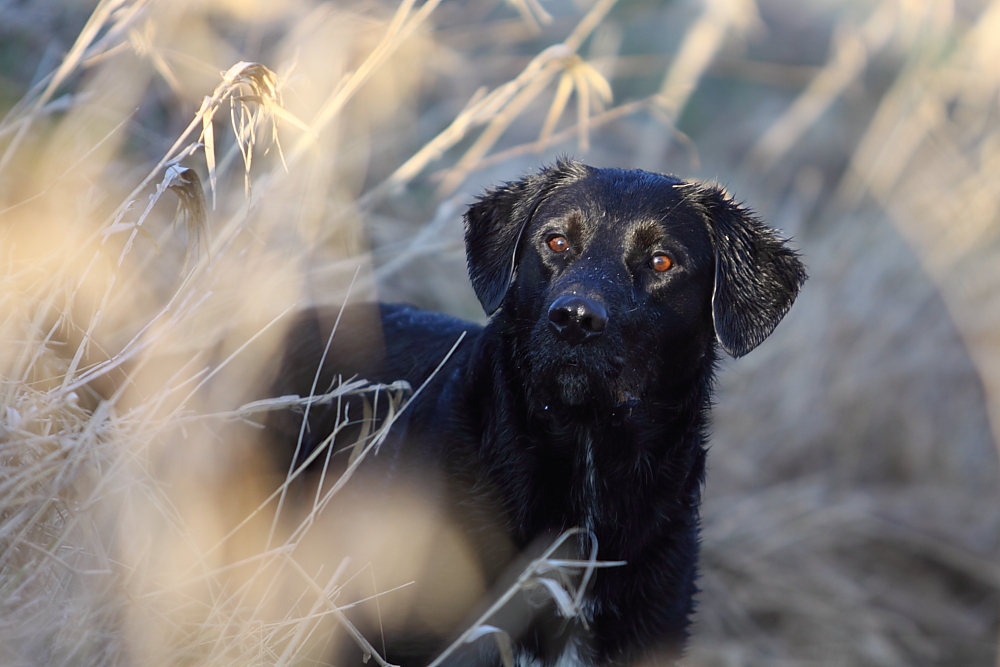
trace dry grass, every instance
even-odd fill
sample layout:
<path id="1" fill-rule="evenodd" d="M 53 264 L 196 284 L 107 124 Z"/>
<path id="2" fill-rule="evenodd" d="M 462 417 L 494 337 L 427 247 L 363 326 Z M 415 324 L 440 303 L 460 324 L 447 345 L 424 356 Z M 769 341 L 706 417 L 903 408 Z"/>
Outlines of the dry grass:
<path id="1" fill-rule="evenodd" d="M 108 0 L 92 5 L 51 1 L 0 7 L 0 341 L 0 665 L 299 664 L 322 657 L 332 627 L 352 606 L 390 624 L 394 605 L 420 605 L 426 589 L 405 584 L 427 543 L 455 544 L 454 579 L 433 586 L 458 590 L 476 574 L 464 570 L 460 543 L 418 505 L 369 535 L 369 551 L 348 562 L 321 556 L 336 551 L 336 534 L 357 536 L 371 516 L 343 526 L 323 516 L 337 483 L 295 511 L 283 503 L 288 487 L 264 473 L 251 442 L 261 412 L 295 399 L 259 401 L 287 315 L 305 304 L 368 298 L 406 299 L 473 318 L 481 316 L 465 280 L 459 222 L 462 206 L 482 186 L 569 150 L 590 161 L 720 179 L 799 241 L 813 277 L 789 318 L 762 348 L 723 371 L 705 508 L 704 579 L 690 665 L 830 665 L 995 664 L 1000 595 L 997 441 L 1000 437 L 1000 220 L 1000 1 L 692 0 L 667 4 L 635 2 L 277 2 Z M 571 614 L 580 563 L 538 561 L 518 585 L 549 592 Z M 359 379 L 323 396 L 360 391 L 399 401 L 403 387 L 369 387 Z"/>

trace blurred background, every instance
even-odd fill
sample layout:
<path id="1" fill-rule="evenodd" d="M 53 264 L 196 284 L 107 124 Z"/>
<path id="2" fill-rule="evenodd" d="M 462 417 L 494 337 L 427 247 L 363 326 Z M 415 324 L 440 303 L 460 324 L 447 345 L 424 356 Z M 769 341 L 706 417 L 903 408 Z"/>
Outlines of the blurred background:
<path id="1" fill-rule="evenodd" d="M 288 314 L 309 304 L 341 304 L 346 298 L 405 301 L 482 322 L 485 319 L 466 278 L 460 215 L 482 189 L 569 154 L 591 164 L 668 172 L 718 182 L 792 239 L 809 267 L 810 279 L 792 311 L 764 345 L 721 369 L 704 507 L 703 574 L 689 665 L 996 665 L 1000 614 L 1000 0 L 0 0 L 0 665 L 301 664 L 316 659 L 309 646 L 333 612 L 299 600 L 276 611 L 263 608 L 275 594 L 264 564 L 237 581 L 235 565 L 266 562 L 279 570 L 289 565 L 299 532 L 276 538 L 264 505 L 271 489 L 240 434 L 260 421 L 267 379 Z M 315 599 L 331 597 L 342 571 L 308 580 Z M 267 534 L 263 558 L 243 533 Z"/>

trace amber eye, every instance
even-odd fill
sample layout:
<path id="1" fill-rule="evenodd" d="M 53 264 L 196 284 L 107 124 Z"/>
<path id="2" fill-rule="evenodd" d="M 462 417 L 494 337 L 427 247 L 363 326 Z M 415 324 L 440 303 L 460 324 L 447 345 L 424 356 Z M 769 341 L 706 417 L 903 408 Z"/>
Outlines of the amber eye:
<path id="1" fill-rule="evenodd" d="M 673 263 L 671 259 L 664 255 L 655 255 L 651 261 L 651 267 L 658 272 L 664 272 L 668 270 L 672 267 Z"/>
<path id="2" fill-rule="evenodd" d="M 553 252 L 560 253 L 567 251 L 569 248 L 569 241 L 563 236 L 555 236 L 547 241 L 547 245 Z"/>

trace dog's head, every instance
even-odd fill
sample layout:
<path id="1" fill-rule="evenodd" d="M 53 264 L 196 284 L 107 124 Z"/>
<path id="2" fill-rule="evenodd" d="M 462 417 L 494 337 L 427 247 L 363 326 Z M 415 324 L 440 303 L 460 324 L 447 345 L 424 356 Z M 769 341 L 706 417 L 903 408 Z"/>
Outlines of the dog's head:
<path id="1" fill-rule="evenodd" d="M 530 379 L 545 400 L 558 400 L 569 405 L 595 402 L 616 405 L 640 398 L 649 388 L 679 381 L 713 351 L 716 341 L 733 356 L 742 356 L 761 343 L 788 311 L 806 277 L 803 265 L 782 239 L 717 187 L 685 182 L 673 177 L 636 170 L 596 169 L 567 159 L 537 173 L 486 192 L 466 213 L 467 258 L 473 286 L 487 314 L 497 314 L 521 348 Z"/>

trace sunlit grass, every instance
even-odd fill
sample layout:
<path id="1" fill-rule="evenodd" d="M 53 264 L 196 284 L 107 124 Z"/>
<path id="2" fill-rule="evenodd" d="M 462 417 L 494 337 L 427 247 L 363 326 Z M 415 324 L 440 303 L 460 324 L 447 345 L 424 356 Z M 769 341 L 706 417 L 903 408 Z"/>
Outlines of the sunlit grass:
<path id="1" fill-rule="evenodd" d="M 432 534 L 455 546 L 455 589 L 476 577 L 464 568 L 460 541 L 418 504 L 371 539 L 368 560 L 326 562 L 320 554 L 336 551 L 331 536 L 363 525 L 331 526 L 322 513 L 342 484 L 334 479 L 297 513 L 284 500 L 290 480 L 275 479 L 251 443 L 265 411 L 364 391 L 405 410 L 406 386 L 371 387 L 360 377 L 307 398 L 263 396 L 289 315 L 305 305 L 377 297 L 377 281 L 407 270 L 417 259 L 460 248 L 450 235 L 479 173 L 516 175 L 527 155 L 537 162 L 559 150 L 613 156 L 614 132 L 640 132 L 650 152 L 680 140 L 696 157 L 698 141 L 677 128 L 701 85 L 726 58 L 735 71 L 763 67 L 730 48 L 767 30 L 753 0 L 713 0 L 693 4 L 677 42 L 654 53 L 617 57 L 623 23 L 659 20 L 659 8 L 598 2 L 420 3 L 214 3 L 102 0 L 52 72 L 44 72 L 0 122 L 0 658 L 2 664 L 299 664 L 322 659 L 344 608 L 377 602 L 378 621 L 392 622 L 392 603 L 420 605 L 413 565 L 388 559 L 386 542 L 410 545 L 416 554 Z M 731 137 L 748 148 L 722 181 L 738 180 L 764 192 L 776 172 L 810 166 L 796 149 L 865 84 L 866 71 L 878 57 L 894 63 L 890 82 L 843 156 L 846 166 L 824 215 L 849 216 L 874 205 L 907 238 L 945 300 L 982 379 L 995 435 L 1000 436 L 1000 264 L 995 262 L 1000 191 L 1000 56 L 1000 3 L 884 2 L 830 4 L 835 21 L 826 63 L 804 71 L 810 78 L 781 112 L 754 125 L 756 135 Z M 821 482 L 811 479 L 707 505 L 703 609 L 692 664 L 813 659 L 785 627 L 762 627 L 760 608 L 784 618 L 814 617 L 861 638 L 827 663 L 906 664 L 914 655 L 930 657 L 948 622 L 899 639 L 906 622 L 874 604 L 840 552 L 842 545 L 886 541 L 995 590 L 1000 584 L 996 566 L 970 550 L 878 520 L 877 497 L 863 492 L 824 502 Z M 569 615 L 580 603 L 572 576 L 602 564 L 544 563 L 560 586 L 541 581 L 537 562 L 516 585 L 547 590 Z M 372 424 L 355 448 L 350 471 L 381 441 L 385 424 Z M 625 63 L 639 63 L 653 85 L 625 87 Z M 381 639 L 348 631 L 381 665 Z M 369 247 L 369 231 L 388 226 L 394 242 Z M 461 28 L 480 39 L 478 49 L 449 36 Z M 793 566 L 777 568 L 770 554 L 797 555 Z M 764 468 L 775 463 L 765 452 L 743 454 Z M 486 618 L 465 637 L 493 635 Z M 657 167 L 680 172 L 693 161 Z"/>

